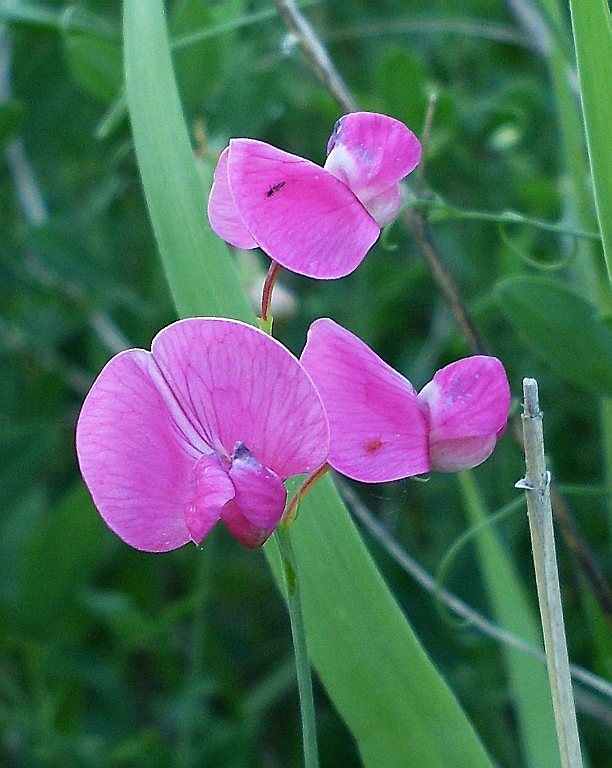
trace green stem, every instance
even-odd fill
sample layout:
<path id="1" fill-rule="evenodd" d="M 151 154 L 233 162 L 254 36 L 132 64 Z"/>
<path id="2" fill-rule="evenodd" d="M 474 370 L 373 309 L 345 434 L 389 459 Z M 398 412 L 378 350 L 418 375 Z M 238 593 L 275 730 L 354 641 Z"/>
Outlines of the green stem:
<path id="1" fill-rule="evenodd" d="M 558 739 L 563 768 L 582 768 L 582 760 L 571 681 L 557 566 L 550 496 L 550 481 L 545 461 L 542 421 L 542 414 L 539 408 L 537 382 L 526 377 L 523 381 L 524 401 L 523 425 L 526 465 L 526 477 L 516 485 L 526 491 L 529 522 L 538 595 Z"/>
<path id="2" fill-rule="evenodd" d="M 302 728 L 305 768 L 318 768 L 319 764 L 316 731 L 316 723 L 311 674 L 300 595 L 297 565 L 289 532 L 285 526 L 281 525 L 276 528 L 274 537 L 280 556 L 286 591 L 287 604 L 289 612 L 294 648 L 302 723 Z"/>
<path id="3" fill-rule="evenodd" d="M 432 221 L 435 216 L 442 219 L 472 220 L 503 224 L 524 224 L 540 230 L 561 236 L 565 236 L 597 242 L 602 239 L 597 232 L 585 230 L 575 227 L 534 218 L 512 210 L 506 210 L 499 212 L 493 212 L 481 210 L 465 209 L 449 204 L 441 196 L 436 195 L 432 197 L 414 197 L 408 200 L 410 207 L 425 211 L 432 215 Z"/>

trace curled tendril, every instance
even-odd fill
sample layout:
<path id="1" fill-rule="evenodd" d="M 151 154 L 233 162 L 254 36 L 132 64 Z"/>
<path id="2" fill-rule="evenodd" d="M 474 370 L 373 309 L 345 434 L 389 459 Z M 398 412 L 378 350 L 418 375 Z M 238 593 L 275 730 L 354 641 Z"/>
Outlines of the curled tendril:
<path id="1" fill-rule="evenodd" d="M 578 236 L 567 232 L 563 236 L 571 237 L 572 246 L 569 252 L 559 260 L 552 262 L 543 262 L 531 257 L 521 250 L 513 243 L 506 230 L 507 224 L 500 221 L 498 227 L 501 240 L 506 246 L 526 264 L 542 271 L 558 271 L 564 268 L 571 262 L 578 252 Z"/>

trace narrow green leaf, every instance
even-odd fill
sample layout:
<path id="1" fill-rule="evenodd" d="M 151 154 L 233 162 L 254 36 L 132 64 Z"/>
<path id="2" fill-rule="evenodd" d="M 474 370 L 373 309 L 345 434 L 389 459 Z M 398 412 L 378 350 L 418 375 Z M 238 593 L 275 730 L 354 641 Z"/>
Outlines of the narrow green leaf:
<path id="1" fill-rule="evenodd" d="M 570 5 L 583 112 L 596 206 L 609 275 L 612 280 L 612 143 L 610 139 L 610 127 L 612 123 L 612 26 L 609 6 L 607 0 L 570 0 Z"/>
<path id="2" fill-rule="evenodd" d="M 316 668 L 330 696 L 355 737 L 366 766 L 374 768 L 393 766 L 440 768 L 491 768 L 487 753 L 453 695 L 428 658 L 384 582 L 329 479 L 318 485 L 301 504 L 299 517 L 291 532 L 299 567 L 309 649 Z M 162 0 L 125 0 L 125 55 L 127 94 L 136 150 L 150 213 L 171 288 L 181 315 L 217 314 L 253 320 L 226 249 L 207 228 L 205 186 L 198 175 L 185 128 L 172 71 Z"/>
<path id="3" fill-rule="evenodd" d="M 568 288 L 547 278 L 520 276 L 502 281 L 496 286 L 496 293 L 503 311 L 533 352 L 548 363 L 560 378 L 590 391 L 612 396 L 612 330 L 598 315 L 595 307 L 581 296 Z"/>
<path id="4" fill-rule="evenodd" d="M 514 710 L 526 767 L 535 768 L 561 766 L 551 697 L 546 667 L 539 660 L 511 648 L 503 648 L 503 655 L 508 677 Z M 495 530 L 487 525 L 480 529 L 475 542 L 485 584 L 496 622 L 501 626 L 536 647 L 542 647 L 542 634 L 538 621 L 536 611 L 529 602 L 513 563 Z M 485 521 L 487 516 L 483 499 L 472 473 L 465 472 L 458 475 L 466 512 L 472 524 L 479 525 Z"/>
<path id="5" fill-rule="evenodd" d="M 364 765 L 374 768 L 393 766 L 412 768 L 490 766 L 489 758 L 450 690 L 431 662 L 386 585 L 329 478 L 323 478 L 301 502 L 297 520 L 291 531 L 301 585 L 309 648 L 317 672 L 336 707 L 350 728 L 358 744 Z M 272 547 L 265 548 L 280 584 L 281 570 Z"/>
<path id="6" fill-rule="evenodd" d="M 176 308 L 181 317 L 203 313 L 212 316 L 231 316 L 251 323 L 254 319 L 226 245 L 209 229 L 207 217 L 207 189 L 197 168 L 184 120 L 173 71 L 165 24 L 159 2 L 125 2 L 125 38 L 124 43 L 126 91 L 135 148 L 152 224 Z"/>

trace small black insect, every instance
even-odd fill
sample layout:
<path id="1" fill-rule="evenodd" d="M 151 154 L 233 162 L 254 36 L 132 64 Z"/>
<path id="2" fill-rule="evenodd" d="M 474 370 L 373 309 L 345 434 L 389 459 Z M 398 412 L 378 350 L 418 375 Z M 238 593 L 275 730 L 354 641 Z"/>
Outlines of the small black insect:
<path id="1" fill-rule="evenodd" d="M 270 187 L 266 194 L 266 198 L 270 198 L 278 191 L 283 187 L 284 187 L 286 182 L 282 181 Z"/>

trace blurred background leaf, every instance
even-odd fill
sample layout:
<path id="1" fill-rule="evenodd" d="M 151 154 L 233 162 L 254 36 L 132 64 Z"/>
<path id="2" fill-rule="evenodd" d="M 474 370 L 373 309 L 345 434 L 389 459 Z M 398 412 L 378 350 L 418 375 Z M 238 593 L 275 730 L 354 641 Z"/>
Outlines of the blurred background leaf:
<path id="1" fill-rule="evenodd" d="M 522 276 L 505 280 L 498 284 L 496 291 L 501 308 L 529 348 L 549 364 L 560 378 L 584 389 L 601 394 L 612 395 L 612 329 L 608 319 L 597 316 L 596 308 L 575 292 L 559 283 L 546 278 L 529 276 Z"/>

